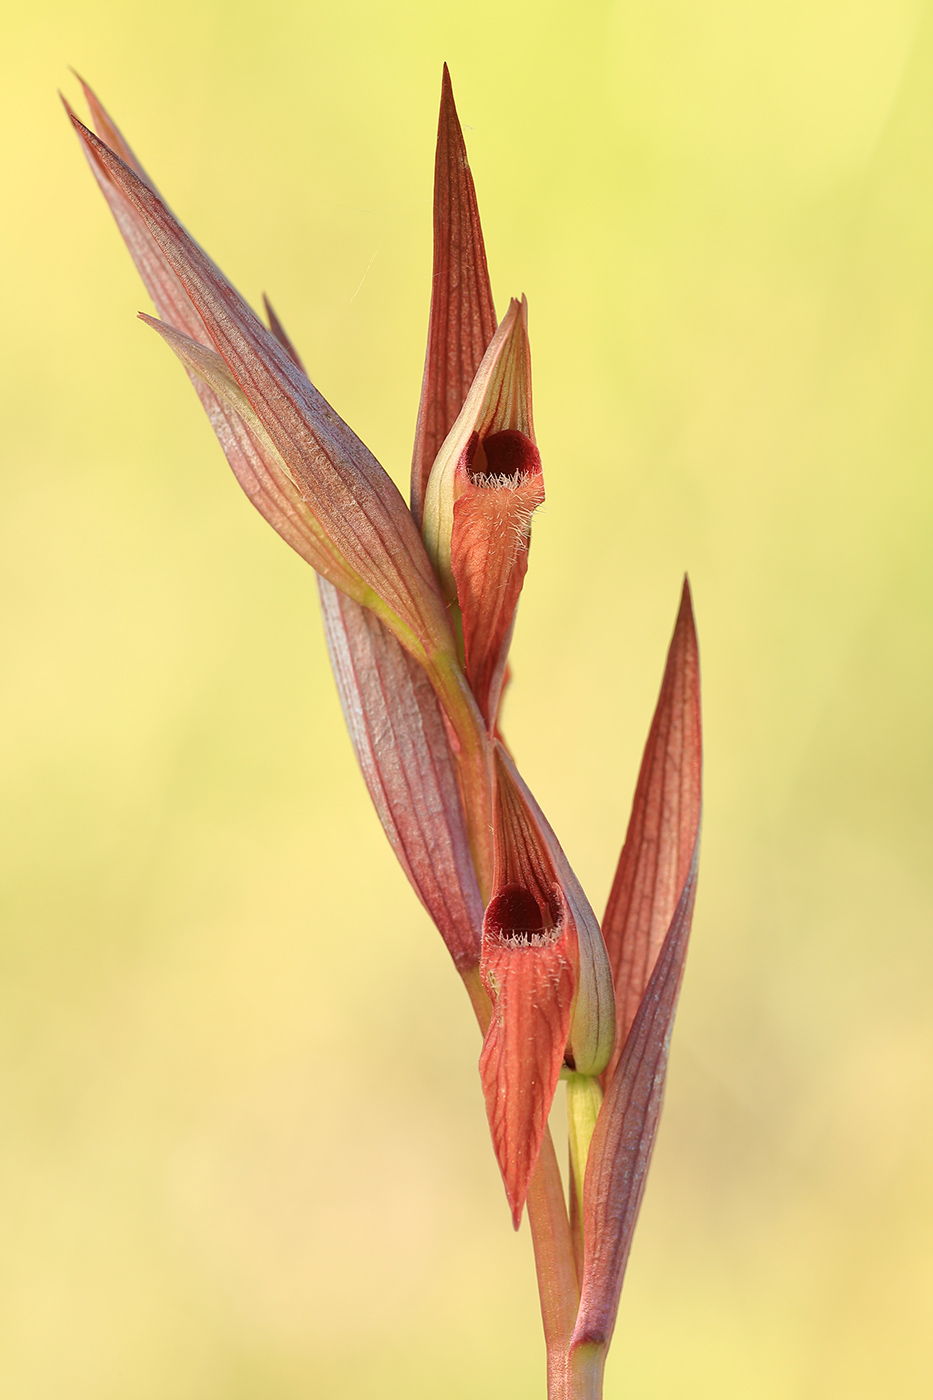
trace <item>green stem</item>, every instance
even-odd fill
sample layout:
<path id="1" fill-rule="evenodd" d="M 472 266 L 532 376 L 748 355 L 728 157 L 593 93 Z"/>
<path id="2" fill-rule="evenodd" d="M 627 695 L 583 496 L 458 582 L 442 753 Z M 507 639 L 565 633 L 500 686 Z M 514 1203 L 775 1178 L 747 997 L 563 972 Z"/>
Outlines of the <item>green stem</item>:
<path id="1" fill-rule="evenodd" d="M 571 1216 L 571 1226 L 578 1271 L 582 1275 L 583 1246 L 582 1204 L 586 1165 L 590 1144 L 603 1097 L 602 1089 L 597 1078 L 564 1071 L 567 1088 L 567 1113 L 571 1170 L 570 1188 L 573 1193 Z"/>
<path id="2" fill-rule="evenodd" d="M 570 1392 L 566 1389 L 568 1352 L 579 1305 L 579 1288 L 569 1223 L 558 1163 L 549 1129 L 547 1129 L 527 1196 L 528 1219 L 532 1234 L 539 1294 L 547 1353 L 548 1400 L 570 1400 Z"/>
<path id="3" fill-rule="evenodd" d="M 567 1377 L 566 1400 L 602 1400 L 604 1368 L 608 1349 L 607 1344 L 593 1342 L 579 1345 L 570 1351 L 567 1363 Z"/>

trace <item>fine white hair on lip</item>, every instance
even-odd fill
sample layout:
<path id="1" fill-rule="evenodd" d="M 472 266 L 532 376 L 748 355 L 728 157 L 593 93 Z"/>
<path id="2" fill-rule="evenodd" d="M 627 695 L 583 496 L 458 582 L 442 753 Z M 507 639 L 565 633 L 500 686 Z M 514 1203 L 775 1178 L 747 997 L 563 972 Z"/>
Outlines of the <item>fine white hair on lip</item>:
<path id="1" fill-rule="evenodd" d="M 556 924 L 553 928 L 531 931 L 512 929 L 498 929 L 498 937 L 511 947 L 532 948 L 547 946 L 555 942 L 559 934 L 559 928 Z"/>
<path id="2" fill-rule="evenodd" d="M 528 479 L 529 473 L 517 472 L 510 474 L 480 473 L 475 474 L 471 473 L 470 479 L 473 485 L 483 489 L 519 489 Z"/>
<path id="3" fill-rule="evenodd" d="M 517 472 L 513 474 L 503 474 L 481 473 L 470 476 L 471 484 L 481 490 L 489 490 L 509 492 L 518 492 L 531 478 L 531 474 L 526 472 Z M 510 502 L 506 519 L 508 524 L 514 533 L 516 545 L 523 548 L 528 539 L 532 518 L 537 507 L 524 505 L 521 500 Z"/>

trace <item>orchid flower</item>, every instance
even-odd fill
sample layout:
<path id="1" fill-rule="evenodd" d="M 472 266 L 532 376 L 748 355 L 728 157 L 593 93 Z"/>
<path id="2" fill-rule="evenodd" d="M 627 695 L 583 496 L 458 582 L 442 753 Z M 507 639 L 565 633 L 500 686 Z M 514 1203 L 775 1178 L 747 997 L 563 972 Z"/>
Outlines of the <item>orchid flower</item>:
<path id="1" fill-rule="evenodd" d="M 82 82 L 96 135 L 67 110 L 158 316 L 140 315 L 184 365 L 240 485 L 267 521 L 316 572 L 331 662 L 353 746 L 380 821 L 413 888 L 439 930 L 466 988 L 483 1035 L 480 1074 L 492 1139 L 515 1229 L 528 1208 L 547 1348 L 549 1400 L 597 1400 L 659 1118 L 672 1022 L 684 966 L 695 892 L 700 820 L 701 746 L 697 641 L 686 580 L 619 865 L 601 925 L 501 735 L 499 715 L 516 612 L 527 569 L 533 513 L 544 499 L 542 463 L 534 432 L 527 302 L 513 298 L 500 324 L 496 320 L 472 176 L 445 66 L 435 162 L 433 279 L 427 350 L 412 465 L 410 508 L 373 455 L 316 390 L 268 301 L 264 324 L 175 218 L 94 93 Z M 559 1079 L 567 1083 L 571 1170 L 565 1196 L 547 1121 Z"/>

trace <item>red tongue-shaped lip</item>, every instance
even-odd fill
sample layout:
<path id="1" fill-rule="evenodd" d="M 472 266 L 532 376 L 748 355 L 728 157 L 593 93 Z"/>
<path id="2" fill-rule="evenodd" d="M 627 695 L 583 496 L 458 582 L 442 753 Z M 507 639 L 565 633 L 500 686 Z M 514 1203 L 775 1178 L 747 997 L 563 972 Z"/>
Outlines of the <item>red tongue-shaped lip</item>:
<path id="1" fill-rule="evenodd" d="M 472 441 L 468 450 L 468 472 L 471 480 L 479 484 L 484 484 L 484 478 L 492 477 L 497 479 L 495 484 L 517 484 L 522 478 L 541 473 L 540 453 L 532 440 L 518 429 L 505 429 L 488 435 L 482 442 L 477 438 Z"/>

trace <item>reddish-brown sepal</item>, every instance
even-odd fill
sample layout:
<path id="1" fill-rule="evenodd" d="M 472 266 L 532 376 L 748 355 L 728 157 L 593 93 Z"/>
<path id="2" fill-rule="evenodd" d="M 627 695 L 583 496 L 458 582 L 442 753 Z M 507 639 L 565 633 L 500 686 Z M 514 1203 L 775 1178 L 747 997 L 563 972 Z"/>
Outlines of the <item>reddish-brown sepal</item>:
<path id="1" fill-rule="evenodd" d="M 619 1036 L 614 1056 L 604 1076 L 604 1085 L 608 1086 L 679 900 L 694 853 L 700 821 L 702 750 L 698 648 L 689 583 L 685 580 L 658 701 L 644 752 L 627 833 L 601 927 L 613 969 Z"/>
<path id="2" fill-rule="evenodd" d="M 689 588 L 686 583 L 639 778 L 629 831 L 607 914 L 607 942 L 612 955 L 624 1038 L 604 1078 L 608 1085 L 588 1153 L 583 1200 L 584 1264 L 580 1307 L 572 1347 L 604 1350 L 612 1336 L 623 1278 L 653 1150 L 663 1098 L 672 1025 L 684 969 L 695 898 L 700 826 L 701 739 L 698 653 Z M 659 947 L 653 929 L 665 919 Z"/>
<path id="3" fill-rule="evenodd" d="M 444 64 L 435 161 L 433 271 L 428 340 L 412 464 L 411 505 L 416 520 L 420 525 L 428 478 L 438 451 L 458 414 L 497 325 L 473 180 L 456 110 L 449 73 Z"/>

